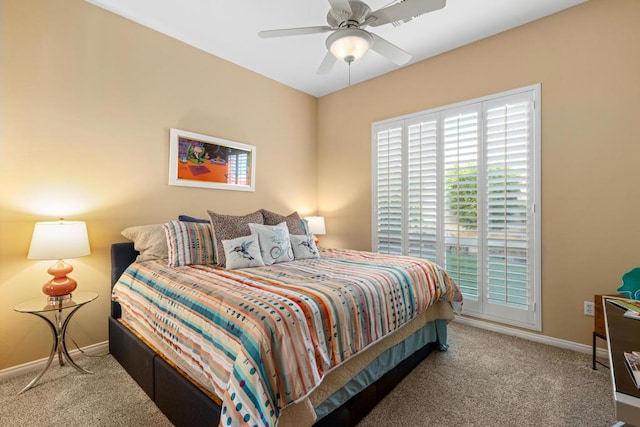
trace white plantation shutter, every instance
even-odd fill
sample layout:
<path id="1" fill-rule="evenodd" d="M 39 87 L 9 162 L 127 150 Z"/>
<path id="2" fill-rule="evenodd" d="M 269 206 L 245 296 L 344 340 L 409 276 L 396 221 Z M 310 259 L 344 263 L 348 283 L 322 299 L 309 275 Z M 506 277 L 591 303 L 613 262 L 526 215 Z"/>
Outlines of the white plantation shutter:
<path id="1" fill-rule="evenodd" d="M 407 238 L 408 246 L 407 253 L 411 256 L 437 261 L 437 243 L 438 228 L 437 205 L 438 192 L 437 163 L 437 121 L 436 114 L 419 118 L 408 125 L 407 147 L 408 151 L 407 162 L 407 224 L 408 234 Z"/>
<path id="2" fill-rule="evenodd" d="M 540 330 L 539 241 L 540 237 L 539 220 L 535 209 L 539 199 L 539 108 L 536 104 L 540 89 L 538 85 L 506 93 L 374 124 L 372 128 L 373 142 L 373 206 L 374 214 L 373 247 L 381 253 L 402 254 L 433 260 L 444 266 L 464 294 L 463 313 L 524 327 Z"/>
<path id="3" fill-rule="evenodd" d="M 530 231 L 532 219 L 530 215 L 534 207 L 534 190 L 532 176 L 533 166 L 533 99 L 519 94 L 485 102 L 483 106 L 485 119 L 486 185 L 487 202 L 485 226 L 487 253 L 486 271 L 487 283 L 487 311 L 497 316 L 510 318 L 516 317 L 525 322 L 534 317 L 534 312 L 530 308 L 534 299 L 528 284 L 534 280 L 531 251 L 534 240 Z"/>
<path id="4" fill-rule="evenodd" d="M 444 266 L 461 290 L 465 299 L 476 307 L 479 296 L 479 287 L 478 258 L 479 254 L 478 229 L 478 167 L 480 127 L 480 115 L 476 105 L 460 110 L 447 111 L 443 115 L 443 136 L 444 154 L 443 158 L 444 178 L 444 241 L 445 247 Z"/>
<path id="5" fill-rule="evenodd" d="M 384 253 L 401 255 L 403 251 L 402 234 L 402 205 L 403 201 L 402 170 L 402 128 L 399 122 L 386 127 L 375 133 L 377 148 L 377 205 L 375 209 L 377 213 L 376 224 L 377 228 L 376 233 L 378 239 L 376 243 L 378 250 Z"/>

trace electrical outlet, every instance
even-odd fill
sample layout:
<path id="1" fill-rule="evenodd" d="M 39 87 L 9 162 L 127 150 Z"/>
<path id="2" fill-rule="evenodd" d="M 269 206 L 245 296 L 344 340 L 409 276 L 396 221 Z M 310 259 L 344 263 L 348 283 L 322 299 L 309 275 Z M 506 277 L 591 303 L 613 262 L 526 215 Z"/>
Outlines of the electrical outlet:
<path id="1" fill-rule="evenodd" d="M 594 303 L 590 301 L 584 301 L 584 315 L 590 316 L 594 316 Z"/>

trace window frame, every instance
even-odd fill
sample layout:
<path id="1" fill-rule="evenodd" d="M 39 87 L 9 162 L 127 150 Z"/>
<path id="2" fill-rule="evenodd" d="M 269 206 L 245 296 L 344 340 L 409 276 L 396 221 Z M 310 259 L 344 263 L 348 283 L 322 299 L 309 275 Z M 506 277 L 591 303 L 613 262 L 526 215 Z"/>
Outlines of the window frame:
<path id="1" fill-rule="evenodd" d="M 402 177 L 401 205 L 402 211 L 400 247 L 403 255 L 409 255 L 408 223 L 409 225 L 408 159 L 409 127 L 425 117 L 436 116 L 438 132 L 436 150 L 444 151 L 444 140 L 442 126 L 445 113 L 466 108 L 476 104 L 480 105 L 479 133 L 478 138 L 483 141 L 477 143 L 482 149 L 478 156 L 478 163 L 486 161 L 487 122 L 485 117 L 483 103 L 490 104 L 497 99 L 529 94 L 533 102 L 531 109 L 531 134 L 527 160 L 531 167 L 526 186 L 532 190 L 530 209 L 527 213 L 527 247 L 530 252 L 527 256 L 531 270 L 527 282 L 527 287 L 529 295 L 528 314 L 525 319 L 512 319 L 491 313 L 487 294 L 489 288 L 485 274 L 487 257 L 478 258 L 484 261 L 478 268 L 483 270 L 481 277 L 482 282 L 477 284 L 478 290 L 482 295 L 477 303 L 468 301 L 467 308 L 463 305 L 463 313 L 478 318 L 538 331 L 542 331 L 541 305 L 541 109 L 541 87 L 540 83 L 435 108 L 375 122 L 371 124 L 372 206 L 372 250 L 378 251 L 378 142 L 377 133 L 381 128 L 395 126 L 401 129 Z M 437 204 L 445 203 L 445 174 L 443 164 L 440 159 L 437 168 Z M 436 245 L 444 245 L 444 215 L 440 215 L 437 222 L 438 235 L 436 239 Z M 486 229 L 479 236 L 479 250 L 482 251 L 489 246 Z M 484 204 L 484 200 L 478 200 L 478 221 L 484 221 Z M 488 176 L 479 176 L 478 181 L 484 185 Z"/>

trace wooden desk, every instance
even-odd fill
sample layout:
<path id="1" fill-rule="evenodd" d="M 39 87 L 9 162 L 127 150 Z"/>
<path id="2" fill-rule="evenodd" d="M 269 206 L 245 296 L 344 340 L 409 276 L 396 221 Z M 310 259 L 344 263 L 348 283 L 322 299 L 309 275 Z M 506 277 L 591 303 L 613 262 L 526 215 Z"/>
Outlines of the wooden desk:
<path id="1" fill-rule="evenodd" d="M 606 297 L 604 305 L 605 322 L 613 386 L 617 420 L 640 427 L 640 391 L 635 386 L 625 365 L 623 352 L 640 351 L 640 320 L 632 319 L 624 317 L 625 310 L 613 305 L 609 300 L 617 298 Z"/>

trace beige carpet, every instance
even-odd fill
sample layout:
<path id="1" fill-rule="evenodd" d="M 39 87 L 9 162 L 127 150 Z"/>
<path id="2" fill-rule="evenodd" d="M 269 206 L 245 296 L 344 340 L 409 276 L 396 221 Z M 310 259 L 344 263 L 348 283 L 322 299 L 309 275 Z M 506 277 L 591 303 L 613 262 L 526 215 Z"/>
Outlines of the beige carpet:
<path id="1" fill-rule="evenodd" d="M 615 420 L 611 382 L 608 369 L 592 370 L 590 355 L 557 348 L 452 322 L 450 326 L 449 351 L 432 353 L 360 423 L 360 427 L 379 426 L 554 426 L 598 427 L 611 426 Z"/>
<path id="2" fill-rule="evenodd" d="M 31 374 L 18 377 L 0 385 L 0 426 L 36 427 L 45 426 L 149 426 L 160 427 L 172 425 L 138 385 L 124 370 L 111 355 L 100 357 L 77 356 L 73 359 L 81 366 L 94 372 L 92 375 L 80 373 L 68 365 L 51 367 L 41 379 L 37 386 L 20 395 L 16 395 L 36 374 Z"/>
<path id="3" fill-rule="evenodd" d="M 419 366 L 361 422 L 360 427 L 379 426 L 589 426 L 599 427 L 611 426 L 615 420 L 609 372 L 603 368 L 593 372 L 590 366 L 590 356 L 486 331 L 453 322 L 450 326 L 450 350 L 433 354 Z M 29 374 L 0 384 L 0 425 L 5 426 L 167 426 L 171 425 L 144 393 L 111 356 L 75 358 L 80 365 L 94 371 L 95 375 L 82 375 L 69 366 L 54 368 L 47 372 L 37 387 L 19 396 L 18 391 L 35 375 Z"/>

